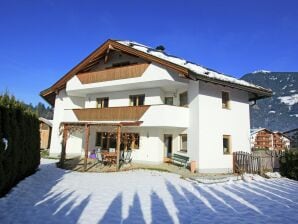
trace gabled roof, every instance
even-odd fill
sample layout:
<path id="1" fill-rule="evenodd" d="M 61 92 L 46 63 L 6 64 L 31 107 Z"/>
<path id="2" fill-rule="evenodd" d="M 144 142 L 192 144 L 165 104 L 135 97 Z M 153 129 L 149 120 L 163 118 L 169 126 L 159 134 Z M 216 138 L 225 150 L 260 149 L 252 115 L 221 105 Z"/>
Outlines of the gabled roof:
<path id="1" fill-rule="evenodd" d="M 250 132 L 251 135 L 255 134 L 261 131 L 266 130 L 270 132 L 273 132 L 268 129 L 264 128 L 257 128 L 255 129 L 251 129 Z"/>
<path id="2" fill-rule="evenodd" d="M 239 80 L 233 77 L 225 75 L 210 69 L 205 68 L 199 65 L 174 56 L 169 55 L 163 52 L 135 42 L 129 41 L 117 41 L 109 39 L 72 69 L 54 84 L 49 88 L 41 92 L 40 95 L 53 106 L 54 103 L 56 92 L 61 89 L 65 88 L 67 81 L 85 68 L 96 63 L 96 61 L 105 56 L 106 52 L 109 52 L 110 49 L 122 51 L 126 53 L 140 57 L 150 61 L 155 62 L 175 71 L 187 78 L 204 81 L 239 89 L 252 93 L 255 96 L 250 99 L 257 99 L 267 97 L 272 95 L 272 91 L 256 85 L 247 82 L 243 80 Z"/>
<path id="3" fill-rule="evenodd" d="M 257 129 L 252 129 L 250 130 L 250 134 L 253 135 L 259 132 L 264 130 L 270 132 L 272 134 L 279 134 L 287 138 L 289 138 L 288 136 L 283 133 L 279 131 L 273 131 L 266 128 L 255 128 Z"/>

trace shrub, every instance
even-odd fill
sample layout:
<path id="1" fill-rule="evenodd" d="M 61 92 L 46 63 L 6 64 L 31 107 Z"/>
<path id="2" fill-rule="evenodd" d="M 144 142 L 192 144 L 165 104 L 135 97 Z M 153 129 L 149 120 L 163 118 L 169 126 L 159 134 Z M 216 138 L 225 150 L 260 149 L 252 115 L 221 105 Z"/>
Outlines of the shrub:
<path id="1" fill-rule="evenodd" d="M 288 150 L 283 154 L 285 155 L 280 158 L 280 171 L 281 175 L 287 177 L 291 179 L 298 180 L 298 151 L 296 150 Z"/>
<path id="2" fill-rule="evenodd" d="M 23 104 L 15 99 L 13 96 L 9 96 L 7 93 L 0 96 L 0 197 L 4 195 L 21 180 L 35 172 L 39 165 L 40 161 L 39 147 L 40 143 L 39 126 L 37 115 L 25 108 Z M 6 150 L 2 138 L 8 139 L 8 146 Z"/>

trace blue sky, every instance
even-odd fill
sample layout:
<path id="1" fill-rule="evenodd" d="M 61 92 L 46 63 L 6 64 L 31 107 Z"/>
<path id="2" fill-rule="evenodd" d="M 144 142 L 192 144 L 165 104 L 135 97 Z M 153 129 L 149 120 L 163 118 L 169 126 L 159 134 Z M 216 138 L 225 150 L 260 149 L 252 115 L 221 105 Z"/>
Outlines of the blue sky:
<path id="1" fill-rule="evenodd" d="M 0 0 L 0 91 L 8 90 L 18 98 L 26 102 L 35 104 L 42 100 L 38 95 L 40 91 L 48 87 L 108 38 L 114 39 L 133 40 L 151 46 L 164 45 L 168 53 L 178 56 L 224 73 L 238 77 L 255 70 L 263 69 L 273 71 L 298 71 L 298 0 L 252 0 L 246 1 L 236 0 L 174 1 L 158 0 L 144 1 L 139 0 L 131 1 L 59 0 L 8 0 Z"/>

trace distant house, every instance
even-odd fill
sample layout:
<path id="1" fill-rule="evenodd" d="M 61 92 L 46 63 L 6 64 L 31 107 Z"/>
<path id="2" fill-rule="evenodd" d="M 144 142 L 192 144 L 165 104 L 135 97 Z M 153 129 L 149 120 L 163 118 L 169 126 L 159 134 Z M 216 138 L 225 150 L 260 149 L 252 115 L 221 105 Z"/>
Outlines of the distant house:
<path id="1" fill-rule="evenodd" d="M 51 137 L 52 127 L 52 120 L 49 120 L 41 117 L 39 118 L 40 124 L 40 149 L 48 149 L 50 146 Z"/>
<path id="2" fill-rule="evenodd" d="M 288 149 L 290 148 L 290 138 L 285 135 L 281 132 L 275 131 L 274 132 L 268 129 L 264 128 L 260 128 L 258 129 L 252 129 L 251 132 L 251 146 L 252 150 L 257 149 L 281 150 Z"/>
<path id="3" fill-rule="evenodd" d="M 133 161 L 156 163 L 162 163 L 171 159 L 174 154 L 182 155 L 197 163 L 198 172 L 231 172 L 233 167 L 233 152 L 240 151 L 250 152 L 249 132 L 250 128 L 249 112 L 250 102 L 271 96 L 272 91 L 203 67 L 199 65 L 166 53 L 161 48 L 155 49 L 135 42 L 108 40 L 49 88 L 41 92 L 41 96 L 54 107 L 53 131 L 50 149 L 50 156 L 59 156 L 63 150 L 67 156 L 83 156 L 87 158 L 88 152 L 98 147 L 101 151 L 114 152 L 123 146 L 123 150 L 131 149 Z"/>
<path id="4" fill-rule="evenodd" d="M 295 128 L 297 129 L 293 129 L 285 132 L 283 134 L 287 136 L 291 139 L 291 148 L 298 148 L 298 128 Z"/>

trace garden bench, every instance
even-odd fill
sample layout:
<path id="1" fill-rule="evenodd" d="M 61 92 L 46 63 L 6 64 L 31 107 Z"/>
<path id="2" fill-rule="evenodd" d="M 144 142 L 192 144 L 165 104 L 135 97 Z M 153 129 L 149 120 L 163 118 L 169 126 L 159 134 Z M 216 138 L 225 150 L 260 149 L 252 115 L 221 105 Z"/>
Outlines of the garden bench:
<path id="1" fill-rule="evenodd" d="M 177 154 L 173 154 L 172 159 L 172 163 L 178 163 L 184 166 L 185 167 L 186 167 L 189 160 L 189 157 L 183 155 Z"/>

